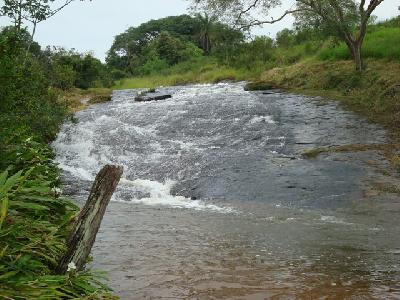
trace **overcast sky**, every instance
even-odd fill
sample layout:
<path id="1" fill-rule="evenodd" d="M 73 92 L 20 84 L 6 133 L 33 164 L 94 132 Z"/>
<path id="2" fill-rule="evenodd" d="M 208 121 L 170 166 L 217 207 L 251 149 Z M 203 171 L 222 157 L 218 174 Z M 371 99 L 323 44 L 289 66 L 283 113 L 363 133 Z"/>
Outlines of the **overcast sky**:
<path id="1" fill-rule="evenodd" d="M 136 0 L 95 0 L 83 2 L 76 1 L 62 11 L 57 15 L 44 22 L 39 24 L 37 34 L 35 39 L 43 46 L 48 45 L 63 46 L 67 48 L 74 48 L 82 52 L 93 51 L 95 55 L 103 60 L 107 51 L 110 47 L 113 41 L 114 36 L 124 31 L 131 26 L 137 26 L 146 21 L 163 17 L 187 13 L 189 2 L 185 0 L 148 0 L 144 1 Z M 375 12 L 379 19 L 384 19 L 398 15 L 399 12 L 397 8 L 400 4 L 400 0 L 385 0 Z M 274 36 L 276 32 L 286 27 L 290 27 L 292 23 L 292 18 L 287 18 L 281 22 L 254 29 L 252 33 Z M 8 25 L 10 21 L 4 18 L 0 18 L 0 26 Z M 279 10 L 274 10 L 272 16 L 280 14 Z M 290 5 L 290 0 L 282 0 Z M 0 5 L 5 2 L 0 0 Z"/>

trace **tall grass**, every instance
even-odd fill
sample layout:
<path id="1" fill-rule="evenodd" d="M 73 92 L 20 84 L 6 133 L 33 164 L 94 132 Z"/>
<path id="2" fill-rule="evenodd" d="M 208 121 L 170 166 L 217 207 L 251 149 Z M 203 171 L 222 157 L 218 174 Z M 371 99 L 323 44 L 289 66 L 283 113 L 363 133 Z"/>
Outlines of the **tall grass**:
<path id="1" fill-rule="evenodd" d="M 220 65 L 211 59 L 204 58 L 200 61 L 193 61 L 181 63 L 160 72 L 159 73 L 146 76 L 123 79 L 117 82 L 113 89 L 153 88 L 163 86 L 169 86 L 182 85 L 194 83 L 214 83 L 226 80 L 235 80 L 233 81 L 243 80 L 249 77 L 249 71 L 242 70 Z"/>
<path id="2" fill-rule="evenodd" d="M 373 27 L 367 34 L 362 49 L 362 54 L 364 58 L 387 59 L 400 61 L 400 28 L 395 28 L 381 26 L 377 27 Z M 350 52 L 344 43 L 340 43 L 337 47 L 328 47 L 322 50 L 317 56 L 322 60 L 333 60 L 350 59 Z"/>

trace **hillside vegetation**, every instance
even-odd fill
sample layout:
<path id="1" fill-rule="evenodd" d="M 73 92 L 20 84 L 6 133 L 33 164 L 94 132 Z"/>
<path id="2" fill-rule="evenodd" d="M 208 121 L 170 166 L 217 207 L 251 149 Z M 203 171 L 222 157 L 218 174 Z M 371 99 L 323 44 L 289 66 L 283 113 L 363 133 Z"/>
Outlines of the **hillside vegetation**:
<path id="1" fill-rule="evenodd" d="M 59 177 L 60 172 L 53 160 L 54 154 L 48 143 L 54 139 L 61 125 L 80 101 L 75 101 L 75 107 L 70 106 L 71 102 L 68 94 L 73 88 L 82 93 L 80 89 L 112 85 L 104 66 L 100 61 L 89 54 L 80 54 L 73 51 L 43 49 L 31 40 L 26 31 L 18 32 L 10 27 L 0 31 L 0 208 L 0 299 L 98 299 L 112 298 L 103 282 L 103 275 L 92 271 L 77 272 L 72 269 L 66 274 L 60 275 L 55 273 L 58 262 L 66 249 L 66 239 L 72 222 L 79 209 L 72 200 L 62 196 L 62 184 Z"/>

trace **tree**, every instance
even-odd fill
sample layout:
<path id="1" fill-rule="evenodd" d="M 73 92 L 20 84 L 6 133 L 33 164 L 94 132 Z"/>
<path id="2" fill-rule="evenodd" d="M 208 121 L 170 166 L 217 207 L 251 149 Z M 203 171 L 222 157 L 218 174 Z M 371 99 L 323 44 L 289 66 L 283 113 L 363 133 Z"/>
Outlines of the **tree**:
<path id="1" fill-rule="evenodd" d="M 55 47 L 53 48 L 47 47 L 42 56 L 44 61 L 43 63 L 47 71 L 47 74 L 51 81 L 52 86 L 54 86 L 66 90 L 73 86 L 84 89 L 103 86 L 108 87 L 112 85 L 111 76 L 107 67 L 90 53 L 80 53 L 73 50 L 67 50 L 63 48 Z"/>
<path id="2" fill-rule="evenodd" d="M 212 45 L 211 37 L 213 33 L 213 30 L 215 26 L 215 22 L 217 21 L 217 17 L 215 16 L 210 16 L 206 13 L 202 14 L 196 14 L 196 17 L 199 21 L 200 26 L 199 30 L 200 42 L 201 47 L 206 55 L 208 55 L 211 53 Z"/>
<path id="3" fill-rule="evenodd" d="M 22 26 L 25 21 L 32 23 L 33 27 L 31 36 L 33 41 L 36 30 L 38 24 L 48 19 L 56 14 L 75 0 L 63 0 L 62 4 L 55 8 L 50 5 L 57 0 L 4 0 L 4 4 L 0 8 L 0 16 L 5 16 L 10 18 L 13 20 L 15 29 L 18 36 L 23 29 Z M 27 48 L 28 52 L 31 45 L 31 42 Z"/>
<path id="4" fill-rule="evenodd" d="M 186 49 L 190 48 L 194 45 L 208 54 L 217 50 L 221 53 L 222 47 L 231 47 L 231 45 L 243 40 L 243 34 L 240 30 L 236 30 L 229 26 L 217 21 L 215 17 L 211 17 L 208 15 L 195 16 L 181 15 L 154 20 L 144 23 L 137 27 L 132 27 L 115 37 L 113 44 L 108 52 L 106 60 L 108 65 L 112 68 L 122 70 L 129 73 L 135 73 L 141 65 L 143 58 L 147 56 L 148 46 L 160 36 L 161 32 L 168 32 L 169 35 L 180 40 L 186 44 Z M 161 67 L 162 64 L 154 55 L 152 61 Z M 192 49 L 194 53 L 196 49 Z M 195 57 L 199 53 L 195 53 Z"/>
<path id="5" fill-rule="evenodd" d="M 278 47 L 288 48 L 288 47 L 292 46 L 295 42 L 295 35 L 293 31 L 293 30 L 288 29 L 284 29 L 276 34 L 276 43 Z"/>
<path id="6" fill-rule="evenodd" d="M 125 71 L 132 72 L 137 66 L 138 61 L 149 44 L 160 35 L 161 32 L 167 32 L 172 36 L 181 40 L 196 43 L 197 45 L 198 39 L 197 35 L 199 26 L 199 20 L 188 15 L 182 15 L 180 16 L 173 16 L 151 21 L 144 23 L 137 27 L 130 27 L 129 29 L 115 37 L 113 44 L 108 52 L 106 60 L 108 65 L 114 68 L 120 69 Z"/>
<path id="7" fill-rule="evenodd" d="M 354 61 L 357 70 L 360 71 L 364 68 L 361 51 L 364 39 L 367 31 L 367 27 L 373 12 L 384 0 L 360 0 L 360 3 L 356 0 L 297 0 L 294 7 L 285 11 L 281 16 L 275 19 L 265 20 L 261 20 L 254 16 L 267 15 L 270 10 L 282 4 L 279 0 L 193 0 L 196 6 L 226 15 L 228 11 L 230 18 L 238 27 L 246 29 L 255 26 L 266 24 L 270 24 L 281 21 L 288 15 L 293 14 L 298 18 L 310 18 L 322 23 L 336 32 L 346 44 Z"/>

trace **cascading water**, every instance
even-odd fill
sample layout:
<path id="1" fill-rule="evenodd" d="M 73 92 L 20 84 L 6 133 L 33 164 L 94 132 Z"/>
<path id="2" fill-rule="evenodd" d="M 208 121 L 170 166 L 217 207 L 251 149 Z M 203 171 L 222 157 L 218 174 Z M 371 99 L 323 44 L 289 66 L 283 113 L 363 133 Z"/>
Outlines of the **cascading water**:
<path id="1" fill-rule="evenodd" d="M 301 153 L 310 148 L 351 144 L 381 143 L 386 141 L 385 131 L 342 109 L 335 103 L 278 92 L 244 92 L 242 84 L 225 84 L 161 88 L 162 92 L 173 94 L 171 99 L 151 102 L 133 102 L 138 90 L 115 91 L 112 102 L 93 106 L 77 114 L 78 124 L 66 123 L 53 146 L 57 154 L 57 161 L 62 169 L 67 192 L 79 199 L 84 199 L 96 174 L 105 163 L 124 165 L 125 172 L 105 218 L 94 249 L 94 266 L 109 271 L 112 286 L 124 299 L 163 298 L 235 299 L 296 298 L 393 298 L 400 297 L 400 268 L 398 264 L 400 244 L 394 237 L 400 233 L 397 217 L 399 210 L 399 198 L 393 195 L 368 193 L 372 180 L 388 180 L 378 169 L 386 164 L 380 154 L 369 151 L 360 153 L 332 153 L 310 161 L 302 158 Z"/>

